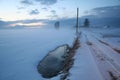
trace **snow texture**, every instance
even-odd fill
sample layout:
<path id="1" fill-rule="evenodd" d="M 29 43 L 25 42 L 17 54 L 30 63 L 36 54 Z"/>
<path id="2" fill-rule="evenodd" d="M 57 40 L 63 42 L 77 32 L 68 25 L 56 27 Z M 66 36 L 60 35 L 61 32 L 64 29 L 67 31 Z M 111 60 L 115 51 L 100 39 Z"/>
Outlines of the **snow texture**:
<path id="1" fill-rule="evenodd" d="M 42 58 L 48 54 L 48 52 L 54 50 L 56 47 L 61 45 L 66 44 L 72 45 L 73 39 L 74 41 L 75 33 L 74 35 L 74 30 L 70 29 L 59 29 L 61 30 L 41 28 L 40 29 L 36 28 L 38 29 L 4 29 L 0 30 L 0 65 L 0 80 L 44 80 L 38 72 L 37 70 L 37 66 L 39 62 Z"/>
<path id="2" fill-rule="evenodd" d="M 0 32 L 0 80 L 48 80 L 46 79 L 41 77 L 37 70 L 37 66 L 39 62 L 42 58 L 48 54 L 48 52 L 53 50 L 58 46 L 65 44 L 67 44 L 71 47 L 75 37 L 75 33 L 74 29 L 58 29 L 58 30 L 51 28 L 38 28 L 32 29 L 27 28 L 25 29 L 1 29 Z M 120 80 L 120 28 L 80 28 L 79 31 L 81 32 L 80 41 L 80 46 L 76 53 L 74 57 L 74 63 L 72 67 L 69 72 L 70 73 L 67 79 L 74 80 L 111 80 L 113 79 Z M 51 80 L 59 80 L 60 75 L 57 76 L 50 79 Z"/>

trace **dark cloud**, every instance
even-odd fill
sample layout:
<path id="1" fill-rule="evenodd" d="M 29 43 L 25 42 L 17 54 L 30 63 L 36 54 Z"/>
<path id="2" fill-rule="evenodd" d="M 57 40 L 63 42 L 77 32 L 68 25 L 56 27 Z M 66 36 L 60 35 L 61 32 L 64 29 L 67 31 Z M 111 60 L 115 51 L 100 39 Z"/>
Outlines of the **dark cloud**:
<path id="1" fill-rule="evenodd" d="M 55 10 L 51 10 L 52 13 L 55 14 L 56 14 L 56 11 Z"/>
<path id="2" fill-rule="evenodd" d="M 119 16 L 120 12 L 120 5 L 116 5 L 118 6 L 113 6 L 103 7 L 95 8 L 90 11 L 87 11 L 86 14 L 88 14 L 80 18 L 86 19 L 84 18 L 89 18 L 91 23 L 91 25 L 100 26 L 98 27 L 102 26 L 100 27 L 107 25 L 114 27 L 119 27 L 120 23 L 119 20 L 120 22 L 120 14 Z"/>
<path id="3" fill-rule="evenodd" d="M 47 10 L 47 8 L 45 7 L 40 9 Z"/>
<path id="4" fill-rule="evenodd" d="M 40 3 L 40 4 L 48 6 L 48 5 L 52 5 L 58 2 L 56 1 L 58 0 L 22 0 L 21 3 L 27 5 L 33 5 L 33 3 Z"/>
<path id="5" fill-rule="evenodd" d="M 36 0 L 34 1 L 39 2 L 43 5 L 52 5 L 58 2 L 56 1 L 58 0 Z"/>
<path id="6" fill-rule="evenodd" d="M 53 15 L 50 17 L 58 18 L 58 15 L 56 14 L 54 15 Z"/>
<path id="7" fill-rule="evenodd" d="M 111 6 L 105 7 L 95 8 L 90 11 L 89 11 L 86 13 L 90 15 L 87 16 L 91 15 L 97 17 L 102 17 L 100 18 L 105 17 L 120 17 L 119 13 L 120 15 L 120 5 L 117 6 Z"/>
<path id="8" fill-rule="evenodd" d="M 53 14 L 47 16 L 48 18 L 53 19 L 58 19 L 58 15 L 57 15 L 55 10 L 53 10 L 49 11 Z"/>
<path id="9" fill-rule="evenodd" d="M 54 19 L 58 19 L 58 15 L 56 14 L 52 14 L 54 15 L 48 15 L 47 17 L 53 20 Z"/>
<path id="10" fill-rule="evenodd" d="M 27 5 L 32 5 L 34 3 L 32 1 L 28 0 L 22 0 L 21 3 Z"/>
<path id="11" fill-rule="evenodd" d="M 33 15 L 37 15 L 41 12 L 37 11 L 39 10 L 37 9 L 33 10 L 28 14 Z"/>

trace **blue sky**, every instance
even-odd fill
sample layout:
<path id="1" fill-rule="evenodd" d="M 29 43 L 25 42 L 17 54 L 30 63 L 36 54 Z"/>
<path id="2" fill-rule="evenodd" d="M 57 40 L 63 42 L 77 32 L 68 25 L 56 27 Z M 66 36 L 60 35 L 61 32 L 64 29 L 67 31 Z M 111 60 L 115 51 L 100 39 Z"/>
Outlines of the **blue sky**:
<path id="1" fill-rule="evenodd" d="M 0 18 L 1 20 L 10 21 L 20 20 L 31 19 L 54 19 L 63 18 L 67 17 L 65 18 L 75 17 L 76 15 L 76 8 L 79 7 L 80 11 L 80 16 L 86 15 L 83 13 L 86 11 L 88 11 L 94 8 L 99 7 L 111 6 L 118 5 L 120 4 L 120 1 L 118 0 L 0 0 Z"/>

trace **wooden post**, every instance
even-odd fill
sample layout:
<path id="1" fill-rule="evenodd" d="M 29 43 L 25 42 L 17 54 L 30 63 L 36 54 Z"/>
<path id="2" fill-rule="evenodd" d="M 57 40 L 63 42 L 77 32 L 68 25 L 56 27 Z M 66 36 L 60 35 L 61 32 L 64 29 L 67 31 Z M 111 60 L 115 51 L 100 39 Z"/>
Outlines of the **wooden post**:
<path id="1" fill-rule="evenodd" d="M 79 8 L 77 8 L 77 15 L 76 26 L 76 34 L 78 34 L 78 22 L 79 12 Z"/>

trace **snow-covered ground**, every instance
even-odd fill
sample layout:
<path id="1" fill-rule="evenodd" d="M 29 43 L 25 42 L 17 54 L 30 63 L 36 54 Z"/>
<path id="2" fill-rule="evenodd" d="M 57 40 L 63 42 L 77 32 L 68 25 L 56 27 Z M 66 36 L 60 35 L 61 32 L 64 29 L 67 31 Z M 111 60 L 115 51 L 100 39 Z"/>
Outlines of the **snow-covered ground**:
<path id="1" fill-rule="evenodd" d="M 49 51 L 53 50 L 58 46 L 65 44 L 67 44 L 72 45 L 75 35 L 75 34 L 74 30 L 70 29 L 58 29 L 60 30 L 52 29 L 40 28 L 30 29 L 26 28 L 28 29 L 4 29 L 0 30 L 0 80 L 44 80 L 40 75 L 37 70 L 37 66 L 39 62 Z"/>
<path id="2" fill-rule="evenodd" d="M 28 29 L 1 29 L 0 32 L 0 80 L 47 80 L 43 78 L 40 75 L 37 70 L 37 66 L 39 62 L 49 51 L 53 50 L 58 46 L 65 44 L 69 44 L 71 47 L 75 37 L 75 33 L 74 29 L 61 29 L 57 30 L 52 28 L 51 29 L 43 28 L 38 28 L 32 29 L 26 28 Z M 106 29 L 100 28 L 92 28 L 88 29 L 80 28 L 81 33 L 80 40 L 80 46 L 78 50 L 77 49 L 76 54 L 74 57 L 74 64 L 72 68 L 70 70 L 70 74 L 67 78 L 67 79 L 74 80 L 111 80 L 112 76 L 114 79 L 114 77 L 120 80 L 120 52 L 119 54 L 120 46 L 120 28 L 108 28 L 110 29 L 104 28 Z M 59 80 L 59 77 L 55 77 L 50 80 Z"/>
<path id="3" fill-rule="evenodd" d="M 79 79 L 86 80 L 120 80 L 120 52 L 119 52 L 114 49 L 120 50 L 120 41 L 119 43 L 120 38 L 119 34 L 120 32 L 120 28 L 114 29 L 104 29 L 94 28 L 96 29 L 90 28 L 92 29 L 82 29 L 80 30 L 82 34 L 81 33 L 80 42 L 80 48 L 78 49 L 76 54 L 74 58 L 75 58 L 75 61 L 73 66 L 71 70 L 70 71 L 70 77 L 69 75 L 68 79 L 73 80 L 81 80 Z M 108 39 L 108 37 L 102 37 L 106 35 L 110 35 Z"/>

